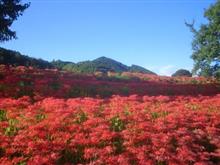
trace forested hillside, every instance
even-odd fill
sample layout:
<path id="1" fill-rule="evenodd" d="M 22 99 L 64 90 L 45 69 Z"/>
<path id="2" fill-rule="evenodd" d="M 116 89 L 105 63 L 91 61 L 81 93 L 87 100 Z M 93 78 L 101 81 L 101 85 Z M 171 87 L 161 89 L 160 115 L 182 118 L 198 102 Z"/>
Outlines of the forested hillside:
<path id="1" fill-rule="evenodd" d="M 121 72 L 137 72 L 141 73 L 156 74 L 142 67 L 137 65 L 133 65 L 130 67 L 112 59 L 105 57 L 101 57 L 96 59 L 92 61 L 85 61 L 76 63 L 72 62 L 66 62 L 59 60 L 54 60 L 51 62 L 49 62 L 45 60 L 33 58 L 26 55 L 21 54 L 20 52 L 6 49 L 2 48 L 0 48 L 0 64 L 16 66 L 24 66 L 28 67 L 31 66 L 31 67 L 43 69 L 48 68 L 56 68 L 60 70 L 64 70 L 79 73 L 93 73 L 97 71 L 108 72 L 106 71 Z"/>
<path id="2" fill-rule="evenodd" d="M 30 66 L 35 68 L 39 68 L 43 69 L 48 68 L 53 68 L 53 66 L 50 62 L 40 59 L 33 58 L 22 54 L 16 51 L 8 50 L 9 49 L 0 48 L 0 64 L 10 65 L 15 66 Z"/>

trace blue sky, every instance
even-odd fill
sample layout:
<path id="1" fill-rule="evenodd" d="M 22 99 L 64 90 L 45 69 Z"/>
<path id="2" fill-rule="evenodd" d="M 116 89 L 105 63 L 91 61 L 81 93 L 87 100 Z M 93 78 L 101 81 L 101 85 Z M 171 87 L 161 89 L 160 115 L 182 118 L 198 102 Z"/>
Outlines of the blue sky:
<path id="1" fill-rule="evenodd" d="M 135 64 L 140 65 L 161 75 L 169 75 L 178 69 L 183 68 L 192 70 L 193 62 L 190 56 L 192 53 L 191 47 L 192 37 L 191 33 L 184 23 L 186 21 L 191 22 L 194 18 L 197 26 L 206 21 L 203 16 L 204 10 L 216 0 L 30 0 L 31 6 L 27 9 L 22 17 L 19 17 L 17 21 L 13 24 L 12 28 L 17 31 L 18 39 L 0 44 L 1 48 L 2 47 L 19 51 L 24 54 L 34 57 L 48 60 L 59 59 L 66 61 L 78 62 L 85 60 L 92 60 L 101 56 L 105 56 L 119 61 L 127 65 Z M 24 0 L 21 2 L 28 2 Z"/>

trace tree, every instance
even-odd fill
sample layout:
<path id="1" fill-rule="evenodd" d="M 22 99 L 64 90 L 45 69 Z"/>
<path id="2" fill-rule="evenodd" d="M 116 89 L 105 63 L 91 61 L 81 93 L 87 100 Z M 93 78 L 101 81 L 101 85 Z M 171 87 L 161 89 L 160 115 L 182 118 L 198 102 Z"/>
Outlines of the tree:
<path id="1" fill-rule="evenodd" d="M 30 4 L 31 3 L 27 3 L 23 4 L 22 5 L 21 0 L 0 0 L 0 42 L 8 41 L 9 40 L 18 38 L 16 36 L 16 32 L 10 29 L 11 26 L 14 21 L 18 19 L 17 18 L 23 14 L 24 10 L 28 8 Z"/>
<path id="2" fill-rule="evenodd" d="M 184 69 L 181 69 L 177 70 L 173 75 L 172 73 L 172 77 L 183 76 L 188 77 L 192 77 L 192 74 L 187 70 Z"/>
<path id="3" fill-rule="evenodd" d="M 217 0 L 215 4 L 211 5 L 204 13 L 204 17 L 207 18 L 208 22 L 207 24 L 202 24 L 198 30 L 197 31 L 194 27 L 194 21 L 192 24 L 186 23 L 187 26 L 190 27 L 191 31 L 194 35 L 194 36 L 192 44 L 193 53 L 191 57 L 194 61 L 194 63 L 193 74 L 197 74 L 203 76 L 219 76 L 220 70 L 220 0 Z"/>

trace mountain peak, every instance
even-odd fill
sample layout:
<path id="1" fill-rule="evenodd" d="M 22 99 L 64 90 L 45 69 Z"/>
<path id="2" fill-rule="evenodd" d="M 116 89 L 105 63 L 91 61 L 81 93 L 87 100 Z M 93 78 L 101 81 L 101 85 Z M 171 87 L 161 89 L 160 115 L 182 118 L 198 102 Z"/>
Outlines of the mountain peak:
<path id="1" fill-rule="evenodd" d="M 103 56 L 100 57 L 92 61 L 98 69 L 99 67 L 103 68 L 103 67 L 107 69 L 112 70 L 116 72 L 138 72 L 151 74 L 155 74 L 155 73 L 151 71 L 146 69 L 146 68 L 136 65 L 128 66 L 121 63 L 117 61 L 107 57 Z"/>
<path id="2" fill-rule="evenodd" d="M 115 61 L 116 63 L 116 61 L 110 58 L 104 56 L 100 56 L 102 57 L 99 57 L 92 61 Z"/>
<path id="3" fill-rule="evenodd" d="M 0 64 L 8 64 L 18 66 L 18 65 L 27 66 L 32 66 L 38 68 L 57 68 L 61 70 L 74 71 L 72 72 L 83 73 L 93 73 L 101 68 L 106 68 L 104 69 L 108 71 L 121 72 L 138 72 L 152 74 L 156 74 L 140 66 L 135 65 L 129 66 L 122 64 L 122 63 L 107 57 L 103 56 L 100 57 L 92 61 L 84 61 L 76 63 L 65 61 L 58 60 L 54 60 L 51 62 L 46 61 L 39 59 L 37 59 L 26 56 L 23 55 L 18 52 L 1 48 L 0 49 Z"/>
<path id="4" fill-rule="evenodd" d="M 103 56 L 99 57 L 96 59 L 110 59 L 110 58 Z"/>

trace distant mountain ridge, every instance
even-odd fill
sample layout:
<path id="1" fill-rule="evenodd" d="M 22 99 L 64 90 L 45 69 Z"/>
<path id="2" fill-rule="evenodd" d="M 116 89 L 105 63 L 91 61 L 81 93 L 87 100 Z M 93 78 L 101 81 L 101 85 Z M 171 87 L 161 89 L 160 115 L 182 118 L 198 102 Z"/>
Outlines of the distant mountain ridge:
<path id="1" fill-rule="evenodd" d="M 91 61 L 84 61 L 76 63 L 72 62 L 68 62 L 59 60 L 54 60 L 51 62 L 49 62 L 45 60 L 33 58 L 25 55 L 23 55 L 19 52 L 2 48 L 0 48 L 0 64 L 3 64 L 15 66 L 27 66 L 27 67 L 31 66 L 35 68 L 39 68 L 43 69 L 48 68 L 56 68 L 60 70 L 64 70 L 73 72 L 82 73 L 93 73 L 97 71 L 101 71 L 126 72 L 137 72 L 142 73 L 153 74 L 157 75 L 155 73 L 143 67 L 136 65 L 128 66 L 110 58 L 105 57 L 103 56 Z"/>
<path id="2" fill-rule="evenodd" d="M 52 61 L 52 64 L 56 67 L 60 69 L 65 70 L 72 71 L 80 73 L 93 73 L 97 71 L 102 71 L 125 72 L 137 72 L 141 73 L 152 74 L 156 75 L 155 73 L 143 67 L 136 65 L 128 66 L 110 58 L 108 58 L 103 56 L 91 61 L 85 61 L 77 63 L 65 62 L 59 60 L 55 61 Z"/>

